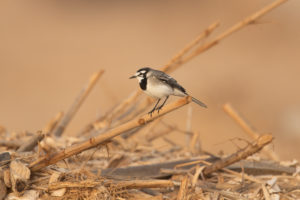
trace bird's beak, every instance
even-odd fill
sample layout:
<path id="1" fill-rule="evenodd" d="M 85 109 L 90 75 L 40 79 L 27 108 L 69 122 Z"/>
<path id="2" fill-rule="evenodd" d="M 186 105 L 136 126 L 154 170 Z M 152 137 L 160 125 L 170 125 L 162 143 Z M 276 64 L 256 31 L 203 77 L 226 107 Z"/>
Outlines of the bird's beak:
<path id="1" fill-rule="evenodd" d="M 136 75 L 134 75 L 132 76 L 128 78 L 131 79 L 138 77 Z"/>

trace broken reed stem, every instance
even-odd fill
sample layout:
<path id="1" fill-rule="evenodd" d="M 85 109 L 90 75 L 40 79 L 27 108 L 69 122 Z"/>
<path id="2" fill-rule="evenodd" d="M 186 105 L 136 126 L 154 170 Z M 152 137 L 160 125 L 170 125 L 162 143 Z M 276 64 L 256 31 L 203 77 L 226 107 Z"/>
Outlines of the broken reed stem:
<path id="1" fill-rule="evenodd" d="M 101 185 L 101 182 L 89 181 L 81 181 L 79 182 L 56 182 L 52 183 L 48 186 L 48 190 L 55 190 L 63 188 L 92 188 L 98 186 L 96 185 Z"/>
<path id="2" fill-rule="evenodd" d="M 224 111 L 245 131 L 251 138 L 256 139 L 260 136 L 259 135 L 254 127 L 248 122 L 247 122 L 245 118 L 241 116 L 241 114 L 234 108 L 233 107 L 230 103 L 227 103 L 223 105 L 223 107 Z"/>
<path id="3" fill-rule="evenodd" d="M 89 81 L 84 87 L 79 94 L 71 106 L 68 111 L 65 115 L 60 122 L 53 131 L 55 136 L 61 136 L 63 133 L 65 129 L 76 113 L 79 108 L 90 92 L 94 86 L 97 81 L 101 76 L 104 72 L 104 70 L 101 70 L 101 71 L 94 73 L 89 80 Z"/>
<path id="4" fill-rule="evenodd" d="M 77 134 L 78 136 L 86 133 L 92 131 L 97 131 L 102 128 L 104 123 L 106 128 L 110 126 L 113 119 L 115 117 L 119 115 L 125 110 L 127 109 L 129 105 L 136 101 L 142 92 L 142 91 L 138 90 L 140 91 L 136 91 L 131 94 L 123 101 L 116 107 L 112 109 L 109 113 L 104 116 L 102 116 L 93 122 L 85 126 L 85 128 Z"/>
<path id="5" fill-rule="evenodd" d="M 173 181 L 169 180 L 131 180 L 129 181 L 121 181 L 109 183 L 109 184 L 113 184 L 111 185 L 115 186 L 128 189 L 133 189 L 150 188 L 160 188 L 173 187 L 174 185 Z"/>
<path id="6" fill-rule="evenodd" d="M 62 113 L 64 112 L 60 112 L 52 119 L 51 120 L 45 127 L 44 127 L 42 132 L 46 134 L 50 134 L 54 129 L 60 121 L 62 118 L 64 114 Z"/>
<path id="7" fill-rule="evenodd" d="M 107 132 L 92 138 L 82 143 L 71 146 L 59 152 L 58 152 L 51 156 L 46 156 L 30 164 L 31 170 L 36 171 L 40 169 L 49 165 L 54 164 L 61 160 L 77 154 L 101 144 L 102 144 L 119 135 L 125 132 L 144 125 L 160 117 L 181 107 L 191 102 L 191 97 L 187 96 L 187 97 L 182 98 L 175 102 L 171 104 L 166 105 L 159 113 L 157 112 L 153 113 L 152 117 L 147 114 L 140 118 L 132 120 L 113 129 Z"/>
<path id="8" fill-rule="evenodd" d="M 255 22 L 255 21 L 267 13 L 279 6 L 287 1 L 288 0 L 278 0 L 266 6 L 260 10 L 256 12 L 235 24 L 217 37 L 213 40 L 201 46 L 194 51 L 188 56 L 182 59 L 181 63 L 185 63 L 187 62 L 196 56 L 209 49 L 219 43 L 220 41 L 229 36 L 235 32 L 242 29 L 243 28 L 248 25 Z"/>
<path id="9" fill-rule="evenodd" d="M 256 139 L 260 137 L 260 135 L 250 123 L 243 117 L 241 115 L 231 104 L 227 103 L 223 105 L 224 112 L 225 111 L 238 125 L 242 126 L 241 127 L 251 138 Z M 270 147 L 271 146 L 268 146 L 262 150 L 268 155 L 269 159 L 270 158 L 276 161 L 279 161 L 279 158 Z"/>
<path id="10" fill-rule="evenodd" d="M 104 184 L 107 187 L 111 186 L 126 189 L 131 189 L 152 188 L 162 188 L 173 187 L 174 185 L 173 181 L 169 180 L 132 180 L 128 181 L 109 181 L 105 183 Z M 55 190 L 63 188 L 93 188 L 99 185 L 103 185 L 103 183 L 104 182 L 92 181 L 81 181 L 79 182 L 57 182 L 53 183 L 48 186 L 48 190 Z"/>
<path id="11" fill-rule="evenodd" d="M 172 58 L 169 62 L 169 63 L 162 67 L 161 70 L 165 72 L 169 72 L 171 71 L 174 64 L 181 64 L 181 58 L 193 48 L 202 40 L 208 37 L 220 24 L 220 22 L 217 22 L 213 23 L 206 29 L 201 33 L 192 41 L 189 43 Z"/>
<path id="12" fill-rule="evenodd" d="M 232 164 L 248 157 L 261 150 L 263 147 L 272 142 L 273 138 L 272 135 L 268 134 L 267 135 L 263 135 L 258 138 L 255 142 L 254 144 L 250 144 L 246 147 L 231 155 L 225 158 L 215 162 L 211 165 L 207 166 L 203 171 L 203 174 L 206 175 L 224 168 Z"/>
<path id="13" fill-rule="evenodd" d="M 188 198 L 186 198 L 188 191 L 188 184 L 189 180 L 188 176 L 185 176 L 181 182 L 181 184 L 177 195 L 177 199 L 175 200 L 184 200 Z"/>
<path id="14" fill-rule="evenodd" d="M 225 172 L 230 173 L 228 174 L 232 174 L 240 178 L 244 178 L 250 181 L 255 182 L 261 184 L 262 184 L 262 181 L 259 180 L 253 177 L 248 175 L 249 174 L 236 172 L 235 171 L 225 168 L 221 169 Z"/>

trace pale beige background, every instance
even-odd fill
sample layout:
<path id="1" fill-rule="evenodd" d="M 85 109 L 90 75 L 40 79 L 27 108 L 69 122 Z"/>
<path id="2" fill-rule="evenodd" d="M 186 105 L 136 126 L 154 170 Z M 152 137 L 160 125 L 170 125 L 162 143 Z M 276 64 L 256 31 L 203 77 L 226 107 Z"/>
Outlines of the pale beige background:
<path id="1" fill-rule="evenodd" d="M 0 6 L 0 95 L 0 125 L 4 126 L 10 131 L 30 130 L 35 131 L 40 129 L 59 111 L 67 109 L 91 74 L 100 69 L 107 70 L 104 75 L 67 129 L 68 134 L 75 132 L 117 103 L 138 87 L 136 82 L 127 78 L 139 68 L 147 66 L 156 68 L 163 65 L 178 51 L 211 23 L 220 20 L 222 26 L 209 38 L 211 39 L 236 22 L 273 1 L 263 0 L 242 1 L 238 0 L 182 1 L 116 1 L 112 2 L 96 1 L 81 1 L 1 1 Z M 299 149 L 300 117 L 299 70 L 300 58 L 299 48 L 300 42 L 300 1 L 292 0 L 262 18 L 256 25 L 252 25 L 233 35 L 173 73 L 171 74 L 195 96 L 208 104 L 209 109 L 205 110 L 193 104 L 193 129 L 200 132 L 204 149 L 215 153 L 221 151 L 230 152 L 237 149 L 229 140 L 236 137 L 248 138 L 243 132 L 222 110 L 222 103 L 230 102 L 243 113 L 260 132 L 272 132 L 276 138 L 273 147 L 283 159 L 300 158 Z M 176 122 L 180 128 L 185 129 L 187 107 L 171 114 L 164 120 Z M 173 133 L 172 139 L 179 144 L 183 139 L 183 135 Z"/>

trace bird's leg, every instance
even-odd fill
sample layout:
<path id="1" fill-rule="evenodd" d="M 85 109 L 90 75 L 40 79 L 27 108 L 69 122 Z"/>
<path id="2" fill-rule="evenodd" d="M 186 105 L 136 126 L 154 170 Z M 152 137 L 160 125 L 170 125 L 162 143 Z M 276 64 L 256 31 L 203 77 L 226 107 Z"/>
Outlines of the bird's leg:
<path id="1" fill-rule="evenodd" d="M 158 99 L 157 103 L 156 104 L 153 109 L 149 112 L 148 113 L 152 118 L 152 114 L 155 110 L 157 106 L 161 99 Z"/>
<path id="2" fill-rule="evenodd" d="M 170 97 L 168 96 L 167 95 L 162 105 L 161 105 L 157 108 L 158 114 L 159 112 L 162 108 L 168 99 Z"/>

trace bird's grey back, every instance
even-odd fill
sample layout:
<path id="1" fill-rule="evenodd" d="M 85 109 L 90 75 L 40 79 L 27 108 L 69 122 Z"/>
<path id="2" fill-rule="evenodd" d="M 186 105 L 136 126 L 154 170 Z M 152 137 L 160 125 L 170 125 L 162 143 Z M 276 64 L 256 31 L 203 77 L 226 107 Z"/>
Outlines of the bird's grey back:
<path id="1" fill-rule="evenodd" d="M 153 76 L 160 81 L 168 84 L 174 89 L 176 88 L 177 89 L 184 93 L 186 93 L 186 90 L 180 85 L 179 85 L 175 79 L 165 73 L 161 71 L 152 69 L 151 72 L 151 73 L 149 77 Z"/>

